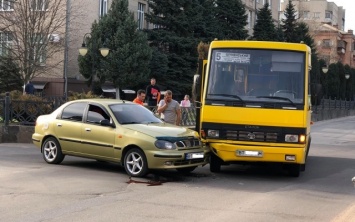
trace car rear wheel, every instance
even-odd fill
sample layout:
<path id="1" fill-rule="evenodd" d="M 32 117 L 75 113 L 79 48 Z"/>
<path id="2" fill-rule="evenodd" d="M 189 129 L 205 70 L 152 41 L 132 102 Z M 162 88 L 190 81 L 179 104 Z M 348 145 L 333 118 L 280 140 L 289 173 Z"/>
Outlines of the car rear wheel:
<path id="1" fill-rule="evenodd" d="M 62 154 L 61 148 L 59 143 L 54 137 L 50 137 L 46 139 L 42 145 L 42 151 L 44 160 L 48 163 L 53 164 L 60 164 L 63 160 L 65 156 L 65 155 Z"/>
<path id="2" fill-rule="evenodd" d="M 197 167 L 198 166 L 194 166 L 192 167 L 178 168 L 176 170 L 181 173 L 185 174 L 190 173 L 196 169 Z"/>
<path id="3" fill-rule="evenodd" d="M 147 161 L 145 155 L 141 150 L 137 148 L 132 148 L 134 149 L 130 149 L 125 156 L 124 161 L 124 167 L 128 175 L 135 177 L 141 177 L 145 176 L 148 172 L 148 166 Z"/>

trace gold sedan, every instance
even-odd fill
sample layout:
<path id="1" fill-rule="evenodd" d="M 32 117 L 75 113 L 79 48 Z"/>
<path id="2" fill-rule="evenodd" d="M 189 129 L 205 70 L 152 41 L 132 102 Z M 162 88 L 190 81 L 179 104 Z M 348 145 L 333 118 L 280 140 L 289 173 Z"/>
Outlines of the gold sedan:
<path id="1" fill-rule="evenodd" d="M 193 171 L 196 167 L 207 164 L 209 157 L 209 151 L 201 143 L 196 132 L 186 128 L 164 123 L 149 110 L 143 106 L 130 102 L 111 99 L 87 99 L 83 100 L 77 100 L 65 103 L 51 114 L 39 116 L 36 121 L 35 131 L 32 137 L 33 142 L 41 151 L 46 162 L 52 164 L 60 164 L 66 155 L 82 157 L 111 162 L 116 162 L 123 165 L 128 175 L 136 177 L 142 177 L 149 173 L 149 169 L 175 169 L 185 173 Z"/>

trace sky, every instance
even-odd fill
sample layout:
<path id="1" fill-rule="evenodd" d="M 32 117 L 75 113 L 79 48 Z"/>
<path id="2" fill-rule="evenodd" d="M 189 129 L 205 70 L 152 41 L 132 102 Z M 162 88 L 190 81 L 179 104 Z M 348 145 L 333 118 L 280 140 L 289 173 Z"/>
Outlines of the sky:
<path id="1" fill-rule="evenodd" d="M 345 9 L 345 30 L 343 31 L 347 31 L 349 29 L 351 29 L 355 31 L 355 1 L 353 0 L 328 0 L 328 2 L 333 2 L 338 6 L 343 6 L 343 9 Z"/>

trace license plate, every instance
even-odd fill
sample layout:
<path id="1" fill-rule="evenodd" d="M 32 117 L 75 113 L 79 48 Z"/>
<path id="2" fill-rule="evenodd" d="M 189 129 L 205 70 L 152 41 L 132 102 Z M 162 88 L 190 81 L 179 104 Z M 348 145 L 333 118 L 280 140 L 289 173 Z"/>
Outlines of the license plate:
<path id="1" fill-rule="evenodd" d="M 241 150 L 237 150 L 236 153 L 237 156 L 241 156 L 256 157 L 261 157 L 263 156 L 263 152 L 261 151 L 257 151 Z"/>
<path id="2" fill-rule="evenodd" d="M 199 159 L 204 158 L 204 153 L 188 153 L 185 155 L 186 159 Z"/>

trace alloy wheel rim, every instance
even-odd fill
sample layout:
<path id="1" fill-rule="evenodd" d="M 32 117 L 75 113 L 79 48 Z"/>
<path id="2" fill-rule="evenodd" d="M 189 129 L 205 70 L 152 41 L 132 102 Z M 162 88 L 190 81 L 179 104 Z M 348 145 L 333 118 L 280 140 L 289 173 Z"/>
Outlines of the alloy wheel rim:
<path id="1" fill-rule="evenodd" d="M 135 175 L 140 173 L 143 167 L 143 162 L 142 158 L 138 153 L 134 152 L 133 152 L 128 155 L 126 163 L 126 166 L 128 170 L 131 174 Z"/>
<path id="2" fill-rule="evenodd" d="M 44 152 L 43 150 L 46 159 L 51 162 L 52 161 L 56 158 L 57 154 L 57 147 L 55 143 L 51 141 L 50 141 L 46 143 L 44 147 Z"/>

